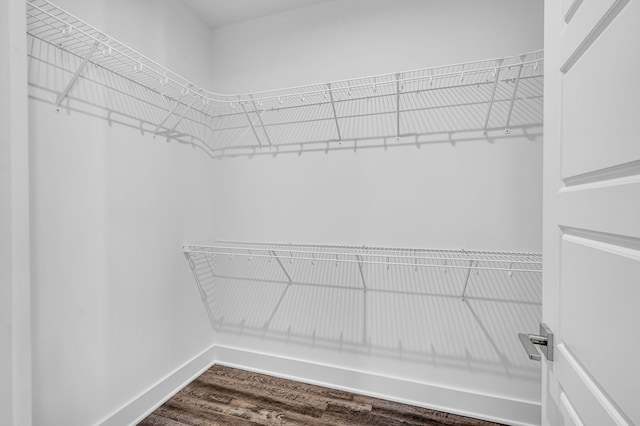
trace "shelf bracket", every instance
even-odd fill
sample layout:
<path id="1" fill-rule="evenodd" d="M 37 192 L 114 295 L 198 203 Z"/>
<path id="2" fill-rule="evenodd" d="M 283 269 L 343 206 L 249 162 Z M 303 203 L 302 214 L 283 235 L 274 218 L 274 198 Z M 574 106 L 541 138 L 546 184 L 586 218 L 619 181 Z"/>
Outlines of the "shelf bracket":
<path id="1" fill-rule="evenodd" d="M 469 267 L 467 270 L 466 279 L 465 277 L 465 282 L 461 298 L 462 301 L 466 300 L 465 299 L 465 295 L 468 284 L 470 279 L 471 271 L 473 267 L 474 262 L 473 260 L 469 262 Z"/>
<path id="2" fill-rule="evenodd" d="M 63 101 L 67 96 L 69 92 L 93 55 L 97 49 L 100 44 L 97 40 L 93 45 L 88 53 L 85 57 L 82 62 L 63 91 L 57 96 L 56 101 L 56 112 L 60 112 L 60 107 Z"/>
<path id="3" fill-rule="evenodd" d="M 356 255 L 356 256 L 358 263 L 359 271 L 362 282 L 363 288 L 366 293 L 367 290 L 366 282 L 363 272 L 362 260 L 360 255 Z"/>
<path id="4" fill-rule="evenodd" d="M 500 66 L 501 66 L 505 59 L 499 59 L 498 61 L 494 78 L 495 78 L 490 99 L 484 124 L 483 131 L 484 136 L 488 135 L 487 130 L 492 108 L 495 98 L 496 90 L 499 82 L 499 78 L 501 70 Z"/>
<path id="5" fill-rule="evenodd" d="M 188 262 L 201 297 L 211 324 L 215 330 L 215 321 L 208 302 L 208 298 L 206 293 L 203 287 L 196 271 L 196 267 L 195 263 L 191 257 L 191 253 L 185 252 L 184 255 Z M 213 269 L 207 258 L 207 263 L 213 275 Z"/>
<path id="6" fill-rule="evenodd" d="M 282 263 L 280 259 L 277 255 L 274 250 L 271 250 L 271 252 L 272 256 L 276 259 L 279 265 L 283 271 L 287 278 L 290 285 L 292 282 L 292 280 L 286 269 Z"/>
<path id="7" fill-rule="evenodd" d="M 169 139 L 174 132 L 178 125 L 182 120 L 190 109 L 191 109 L 193 105 L 196 100 L 195 96 L 188 106 L 185 110 L 180 116 L 177 121 L 171 129 L 166 131 L 167 132 L 160 132 L 154 134 L 166 135 L 167 139 Z M 184 134 L 179 134 L 175 136 L 178 137 Z"/>
<path id="8" fill-rule="evenodd" d="M 338 136 L 338 140 L 342 141 L 342 139 L 339 125 L 335 106 L 333 95 L 331 88 L 331 83 L 327 83 L 328 91 L 333 113 L 334 120 L 336 125 L 336 128 Z"/>
<path id="9" fill-rule="evenodd" d="M 247 111 L 243 103 L 239 103 L 246 117 L 252 131 L 259 145 L 262 147 L 262 144 L 253 124 Z"/>
<path id="10" fill-rule="evenodd" d="M 261 116 L 254 99 L 253 101 L 253 95 L 250 95 L 255 112 L 256 115 L 259 121 L 261 127 L 269 145 L 272 146 L 272 143 L 268 134 Z"/>
<path id="11" fill-rule="evenodd" d="M 520 78 L 522 72 L 523 66 L 521 63 L 518 68 L 518 71 L 515 82 L 512 96 L 505 126 L 505 134 L 510 134 L 511 132 L 510 126 L 510 122 L 515 101 L 518 89 Z"/>
<path id="12" fill-rule="evenodd" d="M 175 105 L 173 107 L 168 114 L 161 123 L 159 123 L 153 132 L 154 136 L 158 134 L 158 132 L 163 126 L 166 122 L 174 113 L 177 108 L 180 104 L 182 100 L 186 95 L 186 93 L 183 93 L 176 101 Z"/>
<path id="13" fill-rule="evenodd" d="M 398 72 L 396 75 L 396 135 L 398 141 L 400 137 L 400 75 Z"/>

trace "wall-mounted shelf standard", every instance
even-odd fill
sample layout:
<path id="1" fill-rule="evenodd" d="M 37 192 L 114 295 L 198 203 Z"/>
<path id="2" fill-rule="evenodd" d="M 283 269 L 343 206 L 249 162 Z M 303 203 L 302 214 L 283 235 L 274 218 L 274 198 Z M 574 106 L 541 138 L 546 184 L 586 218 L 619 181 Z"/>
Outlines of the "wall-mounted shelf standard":
<path id="1" fill-rule="evenodd" d="M 54 105 L 59 109 L 89 64 L 114 74 L 130 83 L 127 90 L 146 107 L 154 109 L 154 127 L 146 130 L 158 136 L 198 145 L 211 155 L 229 151 L 266 149 L 277 150 L 281 147 L 316 143 L 325 144 L 380 138 L 393 139 L 470 130 L 486 135 L 491 131 L 499 130 L 509 134 L 512 129 L 540 125 L 542 121 L 543 67 L 543 51 L 536 51 L 512 57 L 498 58 L 416 70 L 246 94 L 221 95 L 200 87 L 46 0 L 27 1 L 27 32 L 33 38 L 55 46 L 78 58 L 78 66 L 73 70 L 66 86 L 58 95 Z"/>

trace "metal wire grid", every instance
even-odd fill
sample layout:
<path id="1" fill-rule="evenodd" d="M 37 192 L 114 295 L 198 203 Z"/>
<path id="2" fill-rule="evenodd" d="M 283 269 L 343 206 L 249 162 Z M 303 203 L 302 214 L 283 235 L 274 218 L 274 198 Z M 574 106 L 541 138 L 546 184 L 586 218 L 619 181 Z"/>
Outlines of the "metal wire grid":
<path id="1" fill-rule="evenodd" d="M 507 129 L 542 122 L 542 92 L 543 60 L 542 50 L 517 56 L 470 62 L 439 67 L 240 95 L 221 95 L 204 89 L 178 75 L 117 40 L 45 0 L 27 1 L 27 31 L 32 37 L 56 46 L 130 82 L 117 89 L 138 97 L 142 87 L 146 92 L 143 103 L 155 108 L 154 116 L 156 126 L 154 133 L 170 139 L 194 139 L 206 145 L 211 152 L 236 148 L 259 148 L 313 142 L 329 142 L 379 137 L 394 137 L 459 130 L 482 130 Z M 77 73 L 83 71 L 84 63 L 78 62 Z M 107 86 L 112 79 L 103 78 L 102 83 Z"/>
<path id="2" fill-rule="evenodd" d="M 316 263 L 333 263 L 337 266 L 345 263 L 363 265 L 403 266 L 415 269 L 422 268 L 435 268 L 457 270 L 475 270 L 503 271 L 511 274 L 515 272 L 542 273 L 542 255 L 537 253 L 520 253 L 485 251 L 422 249 L 343 246 L 231 242 L 221 241 L 216 243 L 190 244 L 183 246 L 184 252 L 189 255 L 198 256 L 225 257 L 230 260 L 237 258 L 274 260 L 281 262 L 305 261 L 312 265 Z"/>

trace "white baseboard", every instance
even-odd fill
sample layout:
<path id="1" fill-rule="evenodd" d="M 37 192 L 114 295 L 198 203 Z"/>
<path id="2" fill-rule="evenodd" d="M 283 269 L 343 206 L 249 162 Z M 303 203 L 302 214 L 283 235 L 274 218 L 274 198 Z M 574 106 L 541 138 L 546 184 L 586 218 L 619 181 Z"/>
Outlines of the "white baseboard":
<path id="1" fill-rule="evenodd" d="M 541 424 L 541 404 L 534 402 L 517 400 L 458 389 L 450 388 L 399 378 L 312 362 L 229 347 L 214 346 L 215 364 L 228 366 L 321 386 L 352 392 L 374 397 L 475 418 L 517 426 L 537 426 Z"/>
<path id="2" fill-rule="evenodd" d="M 146 390 L 109 416 L 97 424 L 105 426 L 112 426 L 135 425 L 143 419 L 169 399 L 176 393 L 200 375 L 214 364 L 214 346 L 211 346 L 187 362 Z"/>
<path id="3" fill-rule="evenodd" d="M 441 386 L 362 371 L 268 354 L 236 348 L 214 345 L 184 364 L 107 418 L 98 424 L 110 426 L 135 425 L 212 365 L 218 364 L 269 375 L 332 388 L 398 402 L 515 426 L 537 426 L 541 424 L 541 405 L 535 402 L 524 401 Z"/>

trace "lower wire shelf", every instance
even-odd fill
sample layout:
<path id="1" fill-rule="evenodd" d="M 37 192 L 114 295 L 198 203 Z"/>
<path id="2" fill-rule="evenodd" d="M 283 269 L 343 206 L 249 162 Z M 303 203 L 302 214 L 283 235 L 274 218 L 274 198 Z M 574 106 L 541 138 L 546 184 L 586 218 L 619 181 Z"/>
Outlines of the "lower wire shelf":
<path id="1" fill-rule="evenodd" d="M 373 291 L 388 291 L 389 279 L 379 277 L 391 268 L 417 272 L 427 269 L 438 271 L 423 275 L 426 281 L 438 280 L 439 274 L 448 274 L 446 281 L 450 289 L 457 289 L 460 298 L 464 299 L 473 276 L 483 271 L 492 273 L 496 278 L 518 278 L 515 282 L 528 282 L 541 283 L 542 267 L 542 254 L 536 253 L 428 249 L 325 245 L 236 242 L 231 241 L 218 241 L 213 243 L 185 244 L 183 250 L 204 296 L 204 291 L 200 283 L 198 270 L 205 266 L 210 277 L 221 277 L 315 286 Z M 349 273 L 344 273 L 335 281 L 336 273 L 330 274 L 331 270 L 341 267 Z M 376 284 L 385 281 L 384 289 Z"/>
<path id="2" fill-rule="evenodd" d="M 210 243 L 186 244 L 183 249 L 214 331 L 233 336 L 239 335 L 290 343 L 385 356 L 398 356 L 396 344 L 400 345 L 402 358 L 423 361 L 427 359 L 466 365 L 471 362 L 478 368 L 517 369 L 522 374 L 534 374 L 523 361 L 515 334 L 517 329 L 539 323 L 542 283 L 542 255 L 537 253 L 352 246 L 219 241 Z M 420 324 L 420 334 L 411 334 L 416 323 Z"/>

